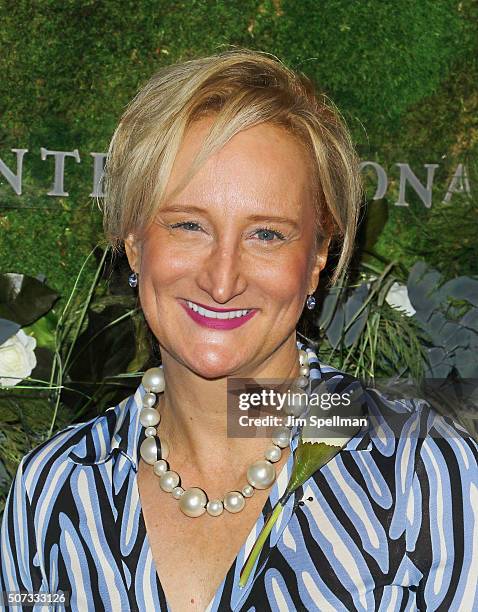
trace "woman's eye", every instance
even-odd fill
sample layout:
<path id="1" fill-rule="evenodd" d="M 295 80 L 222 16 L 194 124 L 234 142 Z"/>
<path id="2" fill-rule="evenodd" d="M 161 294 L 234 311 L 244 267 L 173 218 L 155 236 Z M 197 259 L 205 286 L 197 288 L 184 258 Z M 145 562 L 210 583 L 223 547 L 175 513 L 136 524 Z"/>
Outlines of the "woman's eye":
<path id="1" fill-rule="evenodd" d="M 266 228 L 261 228 L 256 231 L 255 234 L 258 235 L 261 242 L 272 242 L 276 239 L 281 240 L 285 240 L 286 237 L 280 232 L 271 228 L 264 227 Z M 201 227 L 199 223 L 192 221 L 185 221 L 176 223 L 169 226 L 172 229 L 177 228 L 181 228 L 190 231 L 194 232 L 201 231 Z"/>
<path id="2" fill-rule="evenodd" d="M 256 231 L 256 233 L 263 237 L 259 239 L 264 242 L 270 242 L 274 240 L 274 237 L 276 237 L 280 240 L 285 240 L 285 236 L 280 232 L 276 230 L 274 230 L 270 228 L 262 228 Z"/>
<path id="3" fill-rule="evenodd" d="M 199 224 L 195 222 L 189 222 L 191 221 L 186 222 L 180 222 L 169 226 L 172 228 L 182 227 L 185 229 L 193 231 L 197 231 L 198 230 L 194 228 L 200 228 Z"/>

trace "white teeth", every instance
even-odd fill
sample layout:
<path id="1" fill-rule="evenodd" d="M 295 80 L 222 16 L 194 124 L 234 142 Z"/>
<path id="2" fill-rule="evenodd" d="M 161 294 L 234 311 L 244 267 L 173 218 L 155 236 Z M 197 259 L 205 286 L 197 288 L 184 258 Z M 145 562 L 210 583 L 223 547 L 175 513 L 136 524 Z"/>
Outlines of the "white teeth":
<path id="1" fill-rule="evenodd" d="M 188 307 L 197 312 L 203 316 L 210 318 L 225 319 L 230 319 L 243 316 L 247 314 L 250 310 L 238 310 L 227 312 L 218 312 L 209 310 L 199 306 L 193 302 L 187 301 Z"/>

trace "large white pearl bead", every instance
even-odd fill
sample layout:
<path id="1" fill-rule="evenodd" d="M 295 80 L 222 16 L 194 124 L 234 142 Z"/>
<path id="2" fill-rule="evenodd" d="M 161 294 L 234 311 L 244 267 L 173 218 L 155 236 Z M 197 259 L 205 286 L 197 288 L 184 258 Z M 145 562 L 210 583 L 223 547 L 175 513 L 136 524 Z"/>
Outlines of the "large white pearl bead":
<path id="1" fill-rule="evenodd" d="M 149 426 L 155 427 L 160 421 L 160 413 L 156 410 L 152 408 L 142 408 L 140 412 L 140 422 L 143 427 L 151 427 Z"/>
<path id="2" fill-rule="evenodd" d="M 166 461 L 162 459 L 160 459 L 153 464 L 153 471 L 156 475 L 160 477 L 163 474 L 168 470 L 168 465 Z"/>
<path id="3" fill-rule="evenodd" d="M 179 500 L 179 507 L 184 514 L 190 517 L 196 517 L 200 516 L 206 512 L 207 497 L 204 491 L 197 487 L 191 487 L 182 494 Z"/>
<path id="4" fill-rule="evenodd" d="M 299 349 L 299 362 L 300 366 L 308 365 L 308 355 L 306 351 L 301 349 L 300 351 Z"/>
<path id="5" fill-rule="evenodd" d="M 296 417 L 300 417 L 304 413 L 307 408 L 307 395 L 302 392 L 294 392 L 291 396 L 289 401 L 285 403 L 284 409 L 285 413 L 292 416 Z"/>
<path id="6" fill-rule="evenodd" d="M 284 448 L 288 446 L 290 442 L 290 437 L 291 431 L 287 427 L 283 426 L 284 427 L 277 428 L 273 437 L 272 438 L 273 443 L 281 448 Z"/>
<path id="7" fill-rule="evenodd" d="M 158 367 L 154 367 L 147 370 L 144 374 L 142 378 L 142 383 L 144 388 L 149 392 L 156 393 L 160 393 L 164 391 L 165 385 L 164 373 L 162 369 Z"/>
<path id="8" fill-rule="evenodd" d="M 241 511 L 245 505 L 245 498 L 240 492 L 236 491 L 231 491 L 224 496 L 224 500 L 223 504 L 225 509 L 232 513 L 236 513 Z"/>
<path id="9" fill-rule="evenodd" d="M 218 516 L 222 514 L 224 509 L 224 508 L 223 504 L 221 500 L 212 500 L 207 503 L 206 508 L 207 513 L 212 516 Z"/>
<path id="10" fill-rule="evenodd" d="M 169 470 L 161 475 L 159 483 L 162 490 L 167 492 L 171 492 L 174 488 L 178 486 L 180 479 L 179 475 L 175 471 Z"/>
<path id="11" fill-rule="evenodd" d="M 273 463 L 274 463 L 280 460 L 282 453 L 281 448 L 275 445 L 270 445 L 272 446 L 268 448 L 265 453 L 265 458 L 269 461 Z"/>
<path id="12" fill-rule="evenodd" d="M 308 376 L 310 372 L 310 370 L 308 366 L 305 365 L 300 367 L 299 372 L 301 376 Z"/>
<path id="13" fill-rule="evenodd" d="M 297 386 L 301 388 L 306 388 L 309 383 L 309 378 L 306 376 L 301 375 L 295 381 Z"/>
<path id="14" fill-rule="evenodd" d="M 140 454 L 144 461 L 149 464 L 153 464 L 159 459 L 157 445 L 155 437 L 146 437 L 141 444 L 140 449 Z"/>
<path id="15" fill-rule="evenodd" d="M 148 408 L 152 408 L 156 404 L 157 400 L 156 394 L 148 392 L 144 394 L 142 401 L 143 407 Z"/>
<path id="16" fill-rule="evenodd" d="M 274 481 L 276 477 L 275 467 L 268 460 L 258 460 L 249 466 L 246 477 L 250 485 L 257 489 L 264 489 L 269 487 Z"/>

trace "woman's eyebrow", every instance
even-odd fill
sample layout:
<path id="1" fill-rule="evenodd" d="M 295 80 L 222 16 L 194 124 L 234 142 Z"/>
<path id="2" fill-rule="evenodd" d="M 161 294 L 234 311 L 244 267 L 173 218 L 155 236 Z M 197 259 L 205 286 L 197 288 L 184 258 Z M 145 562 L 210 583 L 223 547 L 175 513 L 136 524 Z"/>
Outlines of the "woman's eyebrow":
<path id="1" fill-rule="evenodd" d="M 298 229 L 299 229 L 299 225 L 296 219 L 283 216 L 264 214 L 249 215 L 247 219 L 251 221 L 266 221 L 286 223 Z M 194 212 L 200 214 L 206 214 L 208 213 L 207 209 L 193 205 L 172 204 L 158 210 L 157 213 L 178 212 Z"/>
<path id="2" fill-rule="evenodd" d="M 263 214 L 265 215 L 252 215 L 248 217 L 249 220 L 254 221 L 269 221 L 282 223 L 286 223 L 298 229 L 299 229 L 299 225 L 297 220 L 288 217 L 273 215 Z"/>
<path id="3" fill-rule="evenodd" d="M 157 210 L 157 213 L 172 212 L 194 212 L 204 214 L 202 213 L 207 213 L 207 209 L 192 205 L 171 204 L 165 207 L 162 207 Z"/>

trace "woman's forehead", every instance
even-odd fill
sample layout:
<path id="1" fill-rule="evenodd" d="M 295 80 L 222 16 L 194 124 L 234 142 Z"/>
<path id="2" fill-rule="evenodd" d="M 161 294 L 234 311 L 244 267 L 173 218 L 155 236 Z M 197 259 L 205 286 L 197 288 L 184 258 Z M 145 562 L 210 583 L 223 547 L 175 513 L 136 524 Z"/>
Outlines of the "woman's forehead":
<path id="1" fill-rule="evenodd" d="M 268 123 L 262 123 L 256 126 L 243 130 L 233 136 L 223 147 L 208 158 L 182 191 L 174 197 L 174 204 L 188 201 L 193 193 L 196 200 L 204 199 L 208 201 L 212 199 L 233 204 L 256 207 L 268 202 L 275 204 L 278 208 L 296 206 L 310 191 L 312 178 L 304 147 L 284 129 Z M 212 119 L 206 118 L 192 124 L 186 133 L 175 160 L 166 190 L 165 202 L 171 203 L 168 194 L 174 190 L 191 165 L 209 131 Z"/>

